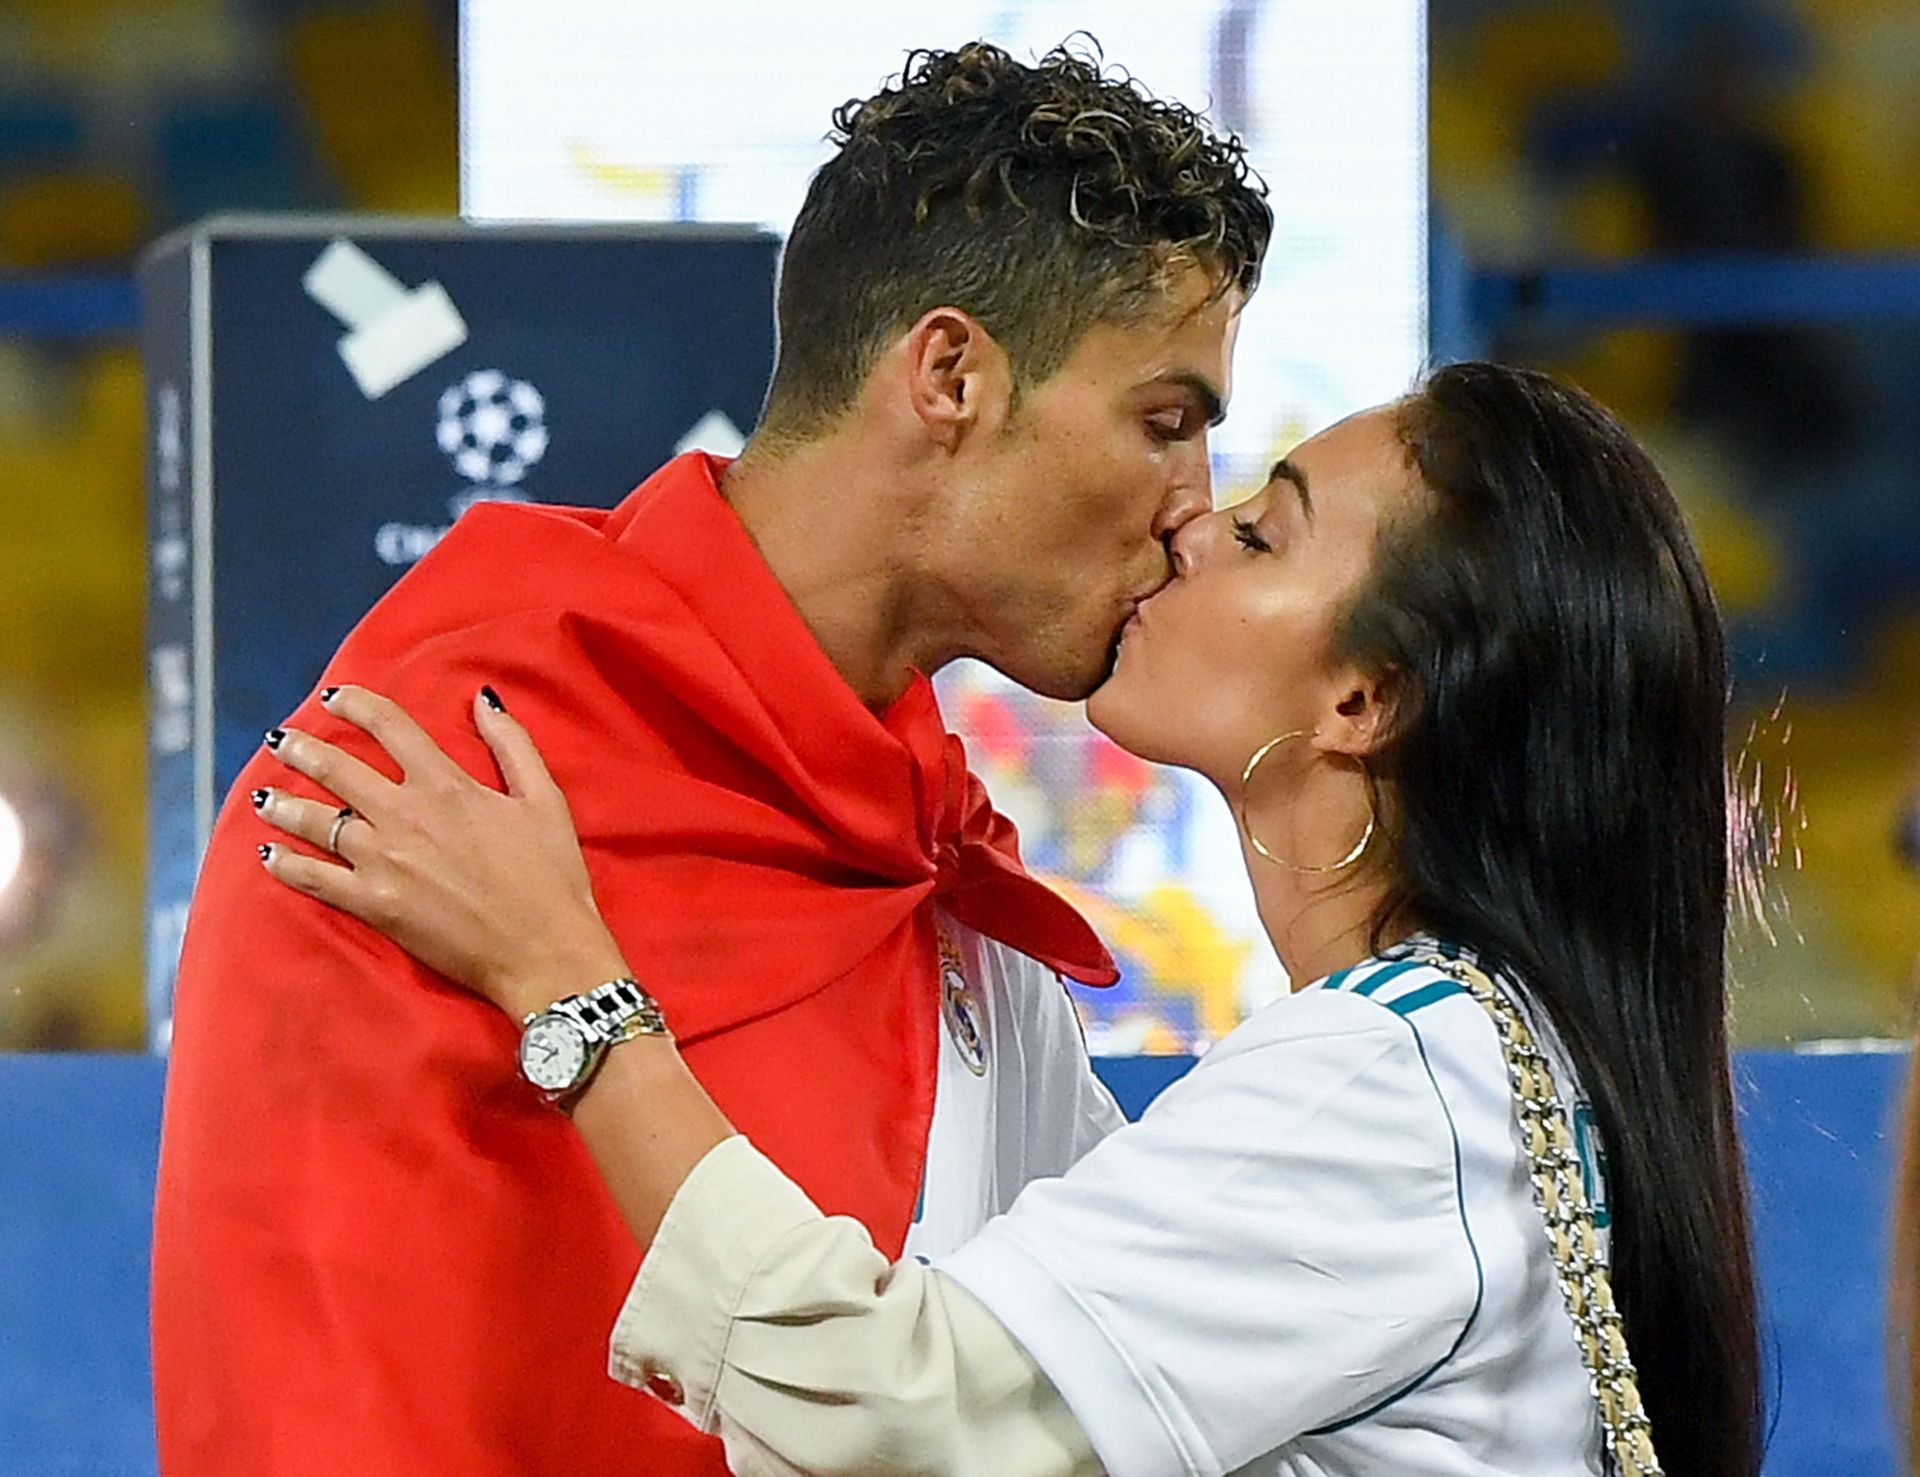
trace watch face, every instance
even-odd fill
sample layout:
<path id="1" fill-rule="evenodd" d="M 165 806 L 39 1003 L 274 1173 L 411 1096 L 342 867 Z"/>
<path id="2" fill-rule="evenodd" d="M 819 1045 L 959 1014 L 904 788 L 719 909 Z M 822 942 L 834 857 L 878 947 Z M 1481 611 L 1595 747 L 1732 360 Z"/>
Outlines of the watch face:
<path id="1" fill-rule="evenodd" d="M 563 1091 L 577 1082 L 587 1063 L 587 1042 L 580 1026 L 564 1016 L 545 1013 L 526 1027 L 520 1047 L 522 1073 L 536 1086 L 547 1091 Z"/>

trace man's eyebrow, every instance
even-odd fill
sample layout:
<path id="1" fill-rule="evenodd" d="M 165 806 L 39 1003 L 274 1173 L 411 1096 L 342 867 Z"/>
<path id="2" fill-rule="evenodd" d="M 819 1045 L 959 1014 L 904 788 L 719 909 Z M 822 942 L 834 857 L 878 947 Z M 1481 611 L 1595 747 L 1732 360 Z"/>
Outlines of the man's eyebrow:
<path id="1" fill-rule="evenodd" d="M 1155 377 L 1154 383 L 1173 384 L 1186 389 L 1196 397 L 1210 427 L 1219 425 L 1225 418 L 1226 408 L 1220 393 L 1203 375 L 1191 370 L 1173 370 Z"/>
<path id="2" fill-rule="evenodd" d="M 1268 481 L 1284 479 L 1295 485 L 1304 515 L 1308 521 L 1312 521 L 1314 512 L 1309 490 L 1307 477 L 1304 471 L 1285 456 L 1274 463 Z"/>

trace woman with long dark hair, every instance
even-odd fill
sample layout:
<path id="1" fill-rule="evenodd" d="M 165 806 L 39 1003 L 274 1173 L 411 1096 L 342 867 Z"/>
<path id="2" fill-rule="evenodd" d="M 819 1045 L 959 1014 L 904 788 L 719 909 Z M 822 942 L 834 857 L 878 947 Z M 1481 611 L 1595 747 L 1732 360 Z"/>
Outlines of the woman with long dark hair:
<path id="1" fill-rule="evenodd" d="M 886 1263 L 854 1223 L 824 1216 L 730 1126 L 683 1064 L 645 991 L 646 940 L 613 941 L 599 920 L 565 809 L 529 737 L 490 694 L 473 711 L 507 781 L 504 795 L 465 777 L 396 707 L 352 686 L 330 692 L 327 708 L 372 733 L 406 772 L 396 784 L 307 734 L 286 733 L 277 755 L 339 798 L 260 797 L 266 821 L 346 862 L 263 846 L 273 876 L 360 917 L 523 1022 L 521 1070 L 566 1105 L 648 1258 L 612 1338 L 612 1370 L 721 1436 L 738 1472 L 1586 1473 L 1607 1470 L 1750 1477 L 1760 1469 L 1761 1421 L 1752 1269 L 1725 1028 L 1727 668 L 1718 614 L 1680 516 L 1656 468 L 1603 409 L 1547 376 L 1472 363 L 1435 371 L 1408 400 L 1352 417 L 1300 446 L 1250 502 L 1196 518 L 1174 537 L 1174 580 L 1137 611 L 1088 715 L 1134 753 L 1201 772 L 1233 805 L 1262 922 L 1297 991 L 1252 1016 L 1146 1112 L 936 1264 Z"/>
<path id="2" fill-rule="evenodd" d="M 1734 1474 L 1758 1469 L 1761 1421 L 1755 1301 L 1744 1176 L 1732 1103 L 1724 978 L 1729 852 L 1724 747 L 1729 675 L 1716 605 L 1680 514 L 1651 460 L 1598 405 L 1544 376 L 1466 364 L 1434 374 L 1406 410 L 1409 446 L 1437 507 L 1418 535 L 1395 548 L 1348 624 L 1349 649 L 1366 664 L 1407 673 L 1426 711 L 1380 759 L 1398 806 L 1396 901 L 1437 935 L 1472 941 L 1495 968 L 1525 981 L 1574 1061 L 1608 1151 L 1615 1289 L 1668 1471 Z"/>

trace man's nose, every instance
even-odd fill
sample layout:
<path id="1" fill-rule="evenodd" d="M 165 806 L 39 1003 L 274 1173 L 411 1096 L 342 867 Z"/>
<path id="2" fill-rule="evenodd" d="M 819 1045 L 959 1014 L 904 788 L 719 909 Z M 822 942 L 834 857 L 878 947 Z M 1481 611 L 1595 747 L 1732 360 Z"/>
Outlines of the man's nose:
<path id="1" fill-rule="evenodd" d="M 1194 573 L 1197 564 L 1210 540 L 1210 529 L 1217 520 L 1210 515 L 1210 508 L 1206 514 L 1188 519 L 1166 539 L 1166 543 L 1173 569 L 1173 579 L 1183 579 Z"/>
<path id="2" fill-rule="evenodd" d="M 1212 510 L 1212 498 L 1209 459 L 1202 449 L 1190 471 L 1172 486 L 1158 509 L 1153 528 L 1153 537 L 1166 544 L 1183 528 L 1195 519 Z"/>

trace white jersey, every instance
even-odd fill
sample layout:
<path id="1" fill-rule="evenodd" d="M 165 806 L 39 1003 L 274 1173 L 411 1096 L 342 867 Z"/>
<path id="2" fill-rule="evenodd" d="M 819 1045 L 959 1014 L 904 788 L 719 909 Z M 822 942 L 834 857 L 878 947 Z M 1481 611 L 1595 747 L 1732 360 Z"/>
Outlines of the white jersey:
<path id="1" fill-rule="evenodd" d="M 905 1252 L 926 1261 L 948 1253 L 973 1237 L 990 1218 L 1007 1210 L 1028 1181 L 1061 1174 L 1126 1120 L 1092 1069 L 1073 1005 L 1060 978 L 1044 965 L 941 915 L 942 1026 L 935 1104 L 921 1193 Z"/>
<path id="2" fill-rule="evenodd" d="M 1237 1473 L 1297 1477 L 1398 1473 L 1562 1477 L 1600 1472 L 1601 1431 L 1528 1178 L 1497 1034 L 1481 1005 L 1434 965 L 1390 952 L 1266 1007 L 1226 1038 L 1126 1131 L 1101 1142 L 1065 1177 L 1032 1185 L 1005 1216 L 937 1265 L 987 1305 L 1059 1388 L 1112 1477 Z M 1539 1011 L 1528 1012 L 1570 1104 L 1577 1086 Z M 1605 1207 L 1603 1166 L 1589 1157 L 1594 1201 Z M 1576 1113 L 1577 1133 L 1591 1146 L 1590 1115 Z"/>

